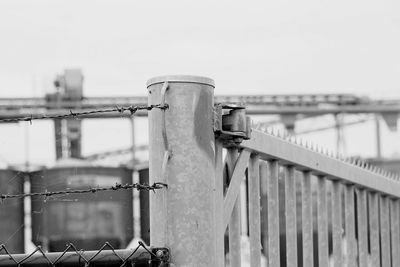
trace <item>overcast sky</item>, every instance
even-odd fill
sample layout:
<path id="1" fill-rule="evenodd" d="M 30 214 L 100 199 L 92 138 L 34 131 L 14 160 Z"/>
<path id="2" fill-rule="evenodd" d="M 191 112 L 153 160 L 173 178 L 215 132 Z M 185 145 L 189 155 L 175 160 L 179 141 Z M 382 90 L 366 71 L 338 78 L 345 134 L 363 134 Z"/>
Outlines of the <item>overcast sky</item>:
<path id="1" fill-rule="evenodd" d="M 145 81 L 152 76 L 168 74 L 188 74 L 209 76 L 216 81 L 216 94 L 328 93 L 351 93 L 373 97 L 400 97 L 400 2 L 394 0 L 364 1 L 315 1 L 311 0 L 297 1 L 136 1 L 67 1 L 47 0 L 35 1 L 1 0 L 0 8 L 0 97 L 17 97 L 42 96 L 51 89 L 50 83 L 55 75 L 67 67 L 78 67 L 83 69 L 85 77 L 84 92 L 86 96 L 123 95 L 146 95 Z M 39 122 L 30 128 L 30 157 L 33 162 L 45 162 L 54 157 L 52 124 L 48 122 Z M 25 125 L 10 125 L 1 127 L 0 144 L 3 148 L 0 156 L 13 162 L 20 161 Z M 124 147 L 130 142 L 129 123 L 109 121 L 112 127 L 104 132 L 118 140 L 108 143 L 103 147 Z M 91 121 L 84 124 L 84 152 L 104 151 L 96 145 L 97 138 L 87 138 L 99 129 L 99 121 Z M 400 147 L 398 134 L 386 139 Z M 373 131 L 368 142 L 373 147 Z M 47 153 L 34 153 L 40 148 Z M 10 135 L 14 141 L 9 141 Z"/>

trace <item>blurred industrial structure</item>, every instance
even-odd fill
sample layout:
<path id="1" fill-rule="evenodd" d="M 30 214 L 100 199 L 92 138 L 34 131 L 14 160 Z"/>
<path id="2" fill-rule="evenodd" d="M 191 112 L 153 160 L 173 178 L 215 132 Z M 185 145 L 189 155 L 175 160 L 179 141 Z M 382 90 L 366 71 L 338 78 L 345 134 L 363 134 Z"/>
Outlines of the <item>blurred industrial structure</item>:
<path id="1" fill-rule="evenodd" d="M 51 251 L 61 251 L 65 246 L 65 242 L 74 241 L 80 248 L 93 249 L 108 240 L 116 248 L 125 248 L 135 234 L 149 243 L 149 192 L 141 192 L 135 195 L 128 191 L 120 194 L 112 195 L 105 192 L 94 195 L 74 196 L 66 196 L 59 198 L 50 198 L 45 201 L 38 197 L 32 197 L 30 201 L 32 222 L 32 234 L 31 238 L 35 245 L 41 245 Z M 215 102 L 239 108 L 245 104 L 247 114 L 261 117 L 257 128 L 266 128 L 282 125 L 291 136 L 332 129 L 336 131 L 336 140 L 337 152 L 342 151 L 345 143 L 343 132 L 344 127 L 374 119 L 376 123 L 376 142 L 377 154 L 375 159 L 368 159 L 370 163 L 400 173 L 400 161 L 396 159 L 383 159 L 381 153 L 380 123 L 385 122 L 392 131 L 397 131 L 397 122 L 400 111 L 400 101 L 391 100 L 379 101 L 347 94 L 323 94 L 319 95 L 256 95 L 238 96 L 228 95 L 215 97 Z M 133 182 L 133 173 L 141 183 L 149 183 L 148 167 L 145 160 L 135 158 L 138 151 L 146 151 L 148 146 L 135 146 L 134 141 L 130 147 L 113 151 L 105 151 L 90 155 L 83 156 L 81 146 L 82 120 L 70 119 L 54 119 L 55 150 L 57 163 L 51 168 L 41 168 L 37 170 L 0 170 L 0 193 L 24 193 L 24 183 L 30 183 L 30 192 L 35 192 L 65 188 L 82 188 Z M 48 94 L 43 98 L 0 98 L 0 119 L 6 119 L 33 116 L 62 114 L 72 112 L 81 112 L 97 109 L 147 104 L 147 97 L 85 97 L 83 89 L 83 75 L 80 69 L 68 69 L 54 79 L 55 92 Z M 24 252 L 24 231 L 20 231 L 25 225 L 26 208 L 22 199 L 8 200 L 2 207 L 7 212 L 0 212 L 1 225 L 0 230 L 0 240 L 16 252 Z M 315 118 L 324 115 L 333 115 L 335 124 L 300 132 L 296 128 L 296 122 L 304 119 Z M 132 139 L 134 140 L 134 118 L 128 114 L 114 113 L 85 115 L 79 118 L 128 118 L 132 124 Z M 119 166 L 114 168 L 92 164 L 107 158 L 127 154 L 127 159 Z M 363 118 L 350 122 L 345 122 L 344 117 L 348 114 L 362 114 Z M 133 229 L 134 214 L 139 216 L 139 229 Z M 147 116 L 146 112 L 137 111 L 137 116 Z"/>
<path id="2" fill-rule="evenodd" d="M 397 130 L 397 122 L 400 109 L 400 100 L 372 100 L 366 97 L 360 97 L 349 94 L 321 94 L 317 95 L 226 95 L 216 96 L 215 103 L 223 103 L 242 104 L 246 105 L 247 114 L 257 117 L 270 118 L 264 123 L 260 123 L 259 127 L 268 127 L 280 124 L 284 126 L 290 135 L 302 134 L 330 129 L 335 129 L 337 133 L 337 152 L 343 152 L 341 147 L 344 143 L 342 131 L 346 126 L 364 122 L 370 120 L 376 120 L 376 142 L 377 158 L 381 158 L 381 148 L 380 125 L 383 120 L 392 131 Z M 85 97 L 83 87 L 84 78 L 81 69 L 66 69 L 63 74 L 57 75 L 54 82 L 55 92 L 47 94 L 44 98 L 0 98 L 0 119 L 7 119 L 43 115 L 52 115 L 72 112 L 82 112 L 102 108 L 111 108 L 134 105 L 147 105 L 147 97 Z M 81 120 L 72 119 L 54 119 L 55 148 L 57 159 L 64 157 L 82 158 L 81 145 Z M 332 115 L 336 124 L 314 129 L 309 129 L 305 132 L 296 132 L 296 122 L 309 118 L 319 117 L 323 115 Z M 127 113 L 109 113 L 105 114 L 89 114 L 79 118 L 127 118 L 131 120 L 133 130 L 134 124 L 134 118 Z M 345 116 L 352 114 L 363 115 L 361 119 L 350 122 L 345 121 Z M 131 148 L 123 149 L 118 152 L 134 152 L 134 144 Z M 139 111 L 134 116 L 147 116 L 147 112 Z M 106 154 L 117 154 L 107 150 Z M 90 158 L 97 157 L 91 154 Z"/>

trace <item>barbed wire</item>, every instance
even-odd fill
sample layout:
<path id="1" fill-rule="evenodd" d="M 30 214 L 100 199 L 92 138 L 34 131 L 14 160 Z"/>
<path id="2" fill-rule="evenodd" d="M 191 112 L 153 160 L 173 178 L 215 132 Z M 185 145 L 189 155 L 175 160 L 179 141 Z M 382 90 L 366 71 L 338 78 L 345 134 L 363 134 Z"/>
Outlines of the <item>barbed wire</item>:
<path id="1" fill-rule="evenodd" d="M 11 254 L 4 244 L 0 244 L 0 266 L 3 266 L 3 261 L 7 259 L 6 266 L 11 266 L 15 263 L 15 266 L 29 266 L 30 262 L 33 265 L 44 264 L 49 265 L 54 267 L 58 264 L 63 264 L 64 267 L 68 262 L 72 266 L 80 266 L 83 262 L 85 267 L 89 267 L 93 263 L 101 263 L 109 265 L 118 265 L 121 267 L 125 266 L 129 263 L 135 265 L 135 263 L 147 263 L 152 266 L 155 266 L 154 263 L 159 263 L 159 267 L 162 263 L 169 264 L 169 251 L 165 248 L 147 248 L 143 242 L 139 241 L 137 247 L 133 250 L 117 250 L 107 241 L 98 251 L 88 251 L 78 250 L 74 244 L 69 243 L 64 251 L 58 252 L 46 253 L 41 246 L 37 246 L 33 252 L 29 254 Z M 143 248 L 143 252 L 139 253 L 139 248 Z"/>
<path id="2" fill-rule="evenodd" d="M 156 105 L 140 105 L 125 107 L 120 107 L 116 106 L 115 108 L 101 109 L 87 111 L 81 112 L 73 112 L 71 109 L 70 112 L 66 114 L 54 115 L 46 115 L 38 116 L 34 117 L 34 116 L 15 118 L 10 118 L 0 119 L 0 122 L 10 122 L 8 123 L 26 121 L 32 123 L 33 120 L 50 119 L 78 118 L 80 116 L 103 113 L 109 113 L 116 112 L 123 113 L 129 111 L 133 115 L 139 110 L 146 110 L 148 111 L 156 108 L 164 110 L 168 108 L 168 104 L 158 104 Z"/>
<path id="3" fill-rule="evenodd" d="M 27 197 L 40 196 L 49 197 L 55 195 L 83 194 L 90 193 L 95 193 L 103 191 L 113 191 L 125 189 L 125 190 L 130 189 L 137 189 L 139 192 L 140 190 L 153 191 L 168 187 L 168 185 L 164 183 L 157 182 L 152 185 L 136 183 L 132 184 L 121 184 L 117 183 L 116 185 L 108 187 L 99 187 L 84 189 L 69 190 L 51 191 L 37 192 L 21 194 L 0 194 L 0 201 L 3 201 L 7 199 L 16 198 L 23 198 Z"/>

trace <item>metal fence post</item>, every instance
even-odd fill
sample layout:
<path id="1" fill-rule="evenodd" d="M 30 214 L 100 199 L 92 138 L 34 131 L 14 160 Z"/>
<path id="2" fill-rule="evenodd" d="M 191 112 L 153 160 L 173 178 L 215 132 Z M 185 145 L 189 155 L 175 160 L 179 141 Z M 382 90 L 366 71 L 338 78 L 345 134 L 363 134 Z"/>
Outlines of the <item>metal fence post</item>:
<path id="1" fill-rule="evenodd" d="M 171 263 L 177 266 L 216 266 L 216 232 L 215 228 L 214 199 L 215 184 L 214 163 L 215 154 L 213 124 L 214 81 L 208 78 L 193 76 L 164 76 L 150 79 L 147 84 L 149 92 L 149 105 L 155 105 L 164 103 L 168 105 L 168 109 L 163 110 L 155 109 L 149 112 L 149 153 L 150 183 L 161 182 L 168 184 L 167 190 L 160 190 L 155 193 L 150 193 L 150 242 L 152 246 L 169 247 L 171 255 Z"/>

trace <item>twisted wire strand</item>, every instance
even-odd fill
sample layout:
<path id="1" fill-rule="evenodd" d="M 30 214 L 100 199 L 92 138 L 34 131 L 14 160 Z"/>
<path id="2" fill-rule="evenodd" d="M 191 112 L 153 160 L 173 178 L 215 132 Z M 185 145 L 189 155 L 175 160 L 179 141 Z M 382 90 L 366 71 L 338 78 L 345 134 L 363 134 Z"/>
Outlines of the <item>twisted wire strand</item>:
<path id="1" fill-rule="evenodd" d="M 37 116 L 33 117 L 32 115 L 27 117 L 13 118 L 8 118 L 0 119 L 0 122 L 17 122 L 26 121 L 32 123 L 33 120 L 50 119 L 78 118 L 80 116 L 95 114 L 116 112 L 123 113 L 129 111 L 133 115 L 139 110 L 145 110 L 149 111 L 156 108 L 164 110 L 169 108 L 167 104 L 159 104 L 155 105 L 140 105 L 125 107 L 120 107 L 116 106 L 115 108 L 102 109 L 86 111 L 82 112 L 73 112 L 71 109 L 70 112 L 66 114 L 54 115 L 47 115 Z"/>
<path id="2" fill-rule="evenodd" d="M 91 193 L 95 193 L 103 191 L 113 191 L 125 189 L 125 190 L 132 189 L 137 189 L 138 191 L 142 190 L 149 191 L 153 191 L 164 188 L 168 187 L 167 184 L 157 182 L 152 185 L 136 183 L 132 184 L 121 184 L 117 183 L 116 185 L 108 187 L 98 187 L 85 189 L 67 190 L 53 191 L 37 192 L 21 194 L 0 194 L 0 200 L 3 201 L 6 199 L 17 198 L 21 198 L 37 196 L 41 196 L 48 197 L 56 195 L 82 194 Z"/>

